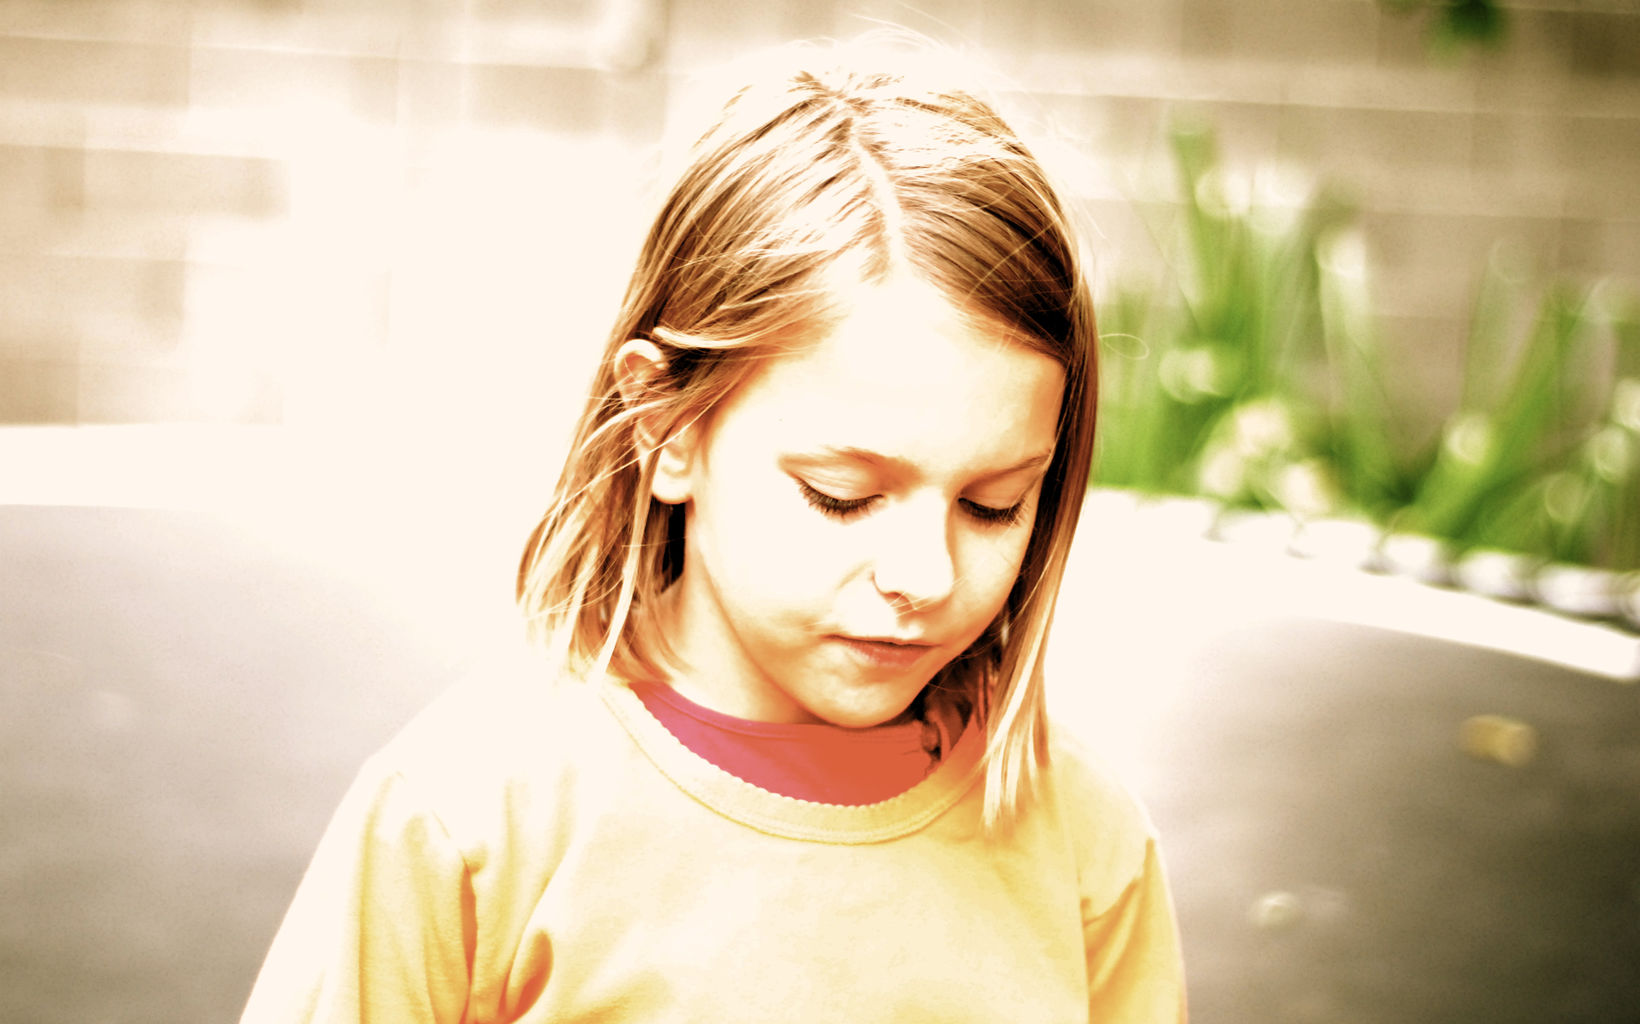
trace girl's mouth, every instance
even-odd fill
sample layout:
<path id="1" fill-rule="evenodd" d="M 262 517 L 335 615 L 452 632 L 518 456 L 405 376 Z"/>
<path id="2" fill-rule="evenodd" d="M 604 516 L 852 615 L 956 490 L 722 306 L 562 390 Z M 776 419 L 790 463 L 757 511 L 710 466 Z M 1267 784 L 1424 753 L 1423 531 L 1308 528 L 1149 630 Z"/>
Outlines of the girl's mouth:
<path id="1" fill-rule="evenodd" d="M 837 635 L 836 640 L 853 657 L 871 666 L 886 669 L 904 670 L 913 666 L 934 649 L 934 645 L 918 641 L 904 641 L 881 638 L 866 638 Z"/>

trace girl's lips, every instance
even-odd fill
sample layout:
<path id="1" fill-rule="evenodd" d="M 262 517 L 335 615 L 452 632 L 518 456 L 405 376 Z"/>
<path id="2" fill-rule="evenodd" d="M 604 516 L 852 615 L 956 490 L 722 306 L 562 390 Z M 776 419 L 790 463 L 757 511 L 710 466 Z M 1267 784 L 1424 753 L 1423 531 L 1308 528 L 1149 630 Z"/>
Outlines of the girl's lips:
<path id="1" fill-rule="evenodd" d="M 877 639 L 837 636 L 836 640 L 856 658 L 872 666 L 887 669 L 906 669 L 912 667 L 933 649 L 933 645 L 924 643 L 899 642 Z"/>

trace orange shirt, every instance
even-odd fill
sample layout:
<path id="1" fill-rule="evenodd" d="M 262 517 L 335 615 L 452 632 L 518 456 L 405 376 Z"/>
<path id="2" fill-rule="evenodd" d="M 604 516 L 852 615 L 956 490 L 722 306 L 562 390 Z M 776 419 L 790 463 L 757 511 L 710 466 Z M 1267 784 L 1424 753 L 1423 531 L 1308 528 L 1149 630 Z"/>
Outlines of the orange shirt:
<path id="1" fill-rule="evenodd" d="M 849 729 L 822 723 L 767 723 L 735 718 L 692 702 L 664 683 L 645 681 L 630 686 L 647 710 L 690 750 L 732 774 L 770 792 L 820 803 L 855 805 L 875 803 L 901 794 L 922 780 L 937 763 L 940 737 L 918 720 L 863 729 Z"/>

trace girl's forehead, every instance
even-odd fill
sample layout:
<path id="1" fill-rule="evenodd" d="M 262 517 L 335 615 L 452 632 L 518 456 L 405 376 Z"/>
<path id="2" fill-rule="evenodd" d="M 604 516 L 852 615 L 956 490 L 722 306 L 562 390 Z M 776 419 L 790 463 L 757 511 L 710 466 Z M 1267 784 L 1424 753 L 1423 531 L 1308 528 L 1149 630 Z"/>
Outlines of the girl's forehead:
<path id="1" fill-rule="evenodd" d="M 792 351 L 790 360 L 778 370 L 789 376 L 824 373 L 837 375 L 839 382 L 880 383 L 896 396 L 906 391 L 926 392 L 983 387 L 997 374 L 1006 380 L 1041 372 L 1045 365 L 1058 368 L 1056 363 L 993 321 L 955 305 L 933 286 L 913 277 L 897 276 L 883 283 L 854 285 L 843 297 L 841 316 Z M 879 389 L 863 386 L 858 389 L 865 398 Z"/>
<path id="2" fill-rule="evenodd" d="M 931 284 L 901 274 L 879 283 L 855 282 L 829 289 L 823 320 L 795 325 L 772 354 L 792 366 L 806 362 L 815 367 L 828 362 L 857 363 L 917 360 L 933 354 L 928 341 L 953 339 L 993 345 L 1015 345 L 1008 330 L 952 302 Z"/>
<path id="3" fill-rule="evenodd" d="M 1001 457 L 1052 446 L 1065 375 L 1059 363 L 986 320 L 964 313 L 929 285 L 915 279 L 895 278 L 884 284 L 858 286 L 847 295 L 840 318 L 769 359 L 721 414 L 749 421 L 746 428 L 777 444 L 861 447 L 891 455 L 937 457 L 941 452 Z"/>

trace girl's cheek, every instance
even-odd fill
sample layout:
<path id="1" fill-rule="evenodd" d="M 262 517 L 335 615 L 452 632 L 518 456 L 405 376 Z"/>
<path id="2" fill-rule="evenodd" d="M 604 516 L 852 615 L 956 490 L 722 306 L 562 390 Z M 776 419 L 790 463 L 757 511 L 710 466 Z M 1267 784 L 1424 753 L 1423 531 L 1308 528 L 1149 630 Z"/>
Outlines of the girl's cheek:
<path id="1" fill-rule="evenodd" d="M 853 524 L 838 524 L 825 519 L 813 511 L 805 509 L 796 519 L 800 527 L 790 532 L 788 549 L 781 554 L 801 582 L 794 579 L 794 584 L 809 587 L 834 584 L 855 574 L 860 566 L 870 561 L 865 543 L 867 531 L 847 528 Z"/>
<path id="2" fill-rule="evenodd" d="M 740 568 L 743 578 L 760 580 L 759 588 L 767 598 L 799 602 L 847 575 L 847 566 L 858 560 L 859 530 L 848 528 L 850 524 L 833 522 L 807 504 L 794 484 L 777 482 L 760 490 L 755 500 L 746 500 L 735 509 L 732 518 L 718 524 L 719 544 Z"/>
<path id="3" fill-rule="evenodd" d="M 965 577 L 972 582 L 975 601 L 1000 608 L 1018 575 L 1029 538 L 1029 531 L 1013 530 L 994 538 L 979 537 L 971 544 L 964 560 Z"/>

